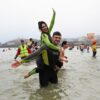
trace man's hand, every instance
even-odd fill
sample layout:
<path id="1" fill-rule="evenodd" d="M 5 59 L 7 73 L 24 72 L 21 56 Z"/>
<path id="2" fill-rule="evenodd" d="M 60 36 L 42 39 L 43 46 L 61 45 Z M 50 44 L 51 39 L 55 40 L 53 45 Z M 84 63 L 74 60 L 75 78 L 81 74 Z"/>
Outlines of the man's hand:
<path id="1" fill-rule="evenodd" d="M 60 69 L 56 64 L 54 70 L 57 71 Z"/>

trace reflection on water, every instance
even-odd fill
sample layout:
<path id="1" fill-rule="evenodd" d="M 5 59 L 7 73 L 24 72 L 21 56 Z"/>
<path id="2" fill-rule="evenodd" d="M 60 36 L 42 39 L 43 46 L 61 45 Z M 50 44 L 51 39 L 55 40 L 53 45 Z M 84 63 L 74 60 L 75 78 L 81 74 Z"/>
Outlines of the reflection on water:
<path id="1" fill-rule="evenodd" d="M 0 60 L 0 100 L 10 100 L 8 99 L 15 100 L 100 100 L 100 85 L 99 87 L 100 81 L 100 66 L 99 68 L 100 62 L 100 49 L 98 49 L 97 57 L 96 58 L 92 58 L 91 55 L 92 55 L 90 51 L 90 53 L 85 52 L 83 53 L 78 50 L 74 49 L 75 50 L 68 50 L 67 49 L 66 54 L 68 57 L 69 62 L 68 63 L 64 63 L 64 65 L 63 69 L 60 70 L 58 74 L 59 79 L 59 83 L 57 84 L 48 84 L 50 85 L 46 88 L 40 88 L 39 83 L 38 74 L 36 74 L 26 79 L 23 78 L 24 74 L 36 66 L 35 63 L 30 63 L 28 67 L 28 65 L 21 65 L 19 68 L 15 69 L 11 68 L 11 66 L 10 66 L 13 61 L 14 55 L 16 51 L 15 49 L 9 50 L 11 51 L 2 52 L 1 48 L 0 50 L 0 55 L 1 53 Z"/>

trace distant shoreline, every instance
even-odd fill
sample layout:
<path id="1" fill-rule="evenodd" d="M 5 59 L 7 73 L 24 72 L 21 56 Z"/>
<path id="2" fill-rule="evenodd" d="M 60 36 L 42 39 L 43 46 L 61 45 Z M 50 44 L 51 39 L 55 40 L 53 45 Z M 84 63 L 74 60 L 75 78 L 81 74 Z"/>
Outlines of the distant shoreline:
<path id="1" fill-rule="evenodd" d="M 18 46 L 0 46 L 0 48 L 18 48 Z M 100 48 L 100 45 L 97 45 L 97 48 Z M 77 46 L 76 44 L 75 46 Z"/>
<path id="2" fill-rule="evenodd" d="M 0 46 L 0 48 L 17 48 L 19 46 Z"/>

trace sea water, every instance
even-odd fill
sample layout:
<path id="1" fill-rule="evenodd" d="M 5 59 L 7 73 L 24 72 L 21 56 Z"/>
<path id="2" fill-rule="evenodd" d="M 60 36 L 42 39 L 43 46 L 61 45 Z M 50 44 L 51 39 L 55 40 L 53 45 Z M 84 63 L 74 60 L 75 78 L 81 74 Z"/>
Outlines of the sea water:
<path id="1" fill-rule="evenodd" d="M 16 53 L 16 48 L 11 48 L 11 50 L 7 49 L 3 52 L 3 48 L 0 48 L 0 100 L 100 100 L 100 49 L 97 49 L 97 54 L 96 58 L 94 58 L 92 57 L 92 53 L 91 49 L 89 53 L 85 51 L 83 52 L 81 52 L 75 48 L 71 50 L 67 50 L 66 49 L 65 54 L 68 58 L 68 63 L 64 63 L 64 65 L 62 69 L 58 72 L 58 84 L 49 84 L 48 87 L 44 88 L 40 88 L 39 84 L 39 80 L 38 73 L 33 75 L 26 79 L 24 79 L 24 75 L 35 67 L 36 67 L 35 61 L 32 62 L 28 64 L 24 64 L 17 68 L 12 68 L 11 65 L 14 61 L 14 57 Z"/>

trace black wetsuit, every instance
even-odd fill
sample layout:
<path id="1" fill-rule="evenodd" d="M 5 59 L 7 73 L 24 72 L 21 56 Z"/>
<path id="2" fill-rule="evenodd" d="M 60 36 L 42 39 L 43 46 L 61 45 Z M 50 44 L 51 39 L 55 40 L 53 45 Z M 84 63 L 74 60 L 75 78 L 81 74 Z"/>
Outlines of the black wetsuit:
<path id="1" fill-rule="evenodd" d="M 47 58 L 49 62 L 49 65 L 46 65 L 43 59 L 42 55 L 41 54 L 37 61 L 38 68 L 39 70 L 38 69 L 39 73 L 39 78 L 40 84 L 42 87 L 47 86 L 49 82 L 54 83 L 58 83 L 58 81 L 57 72 L 53 69 L 55 69 L 55 66 L 57 63 L 62 66 L 62 64 L 60 63 L 58 63 L 59 56 L 59 52 L 55 50 L 49 49 L 51 48 L 46 47 L 47 55 L 48 58 Z"/>

